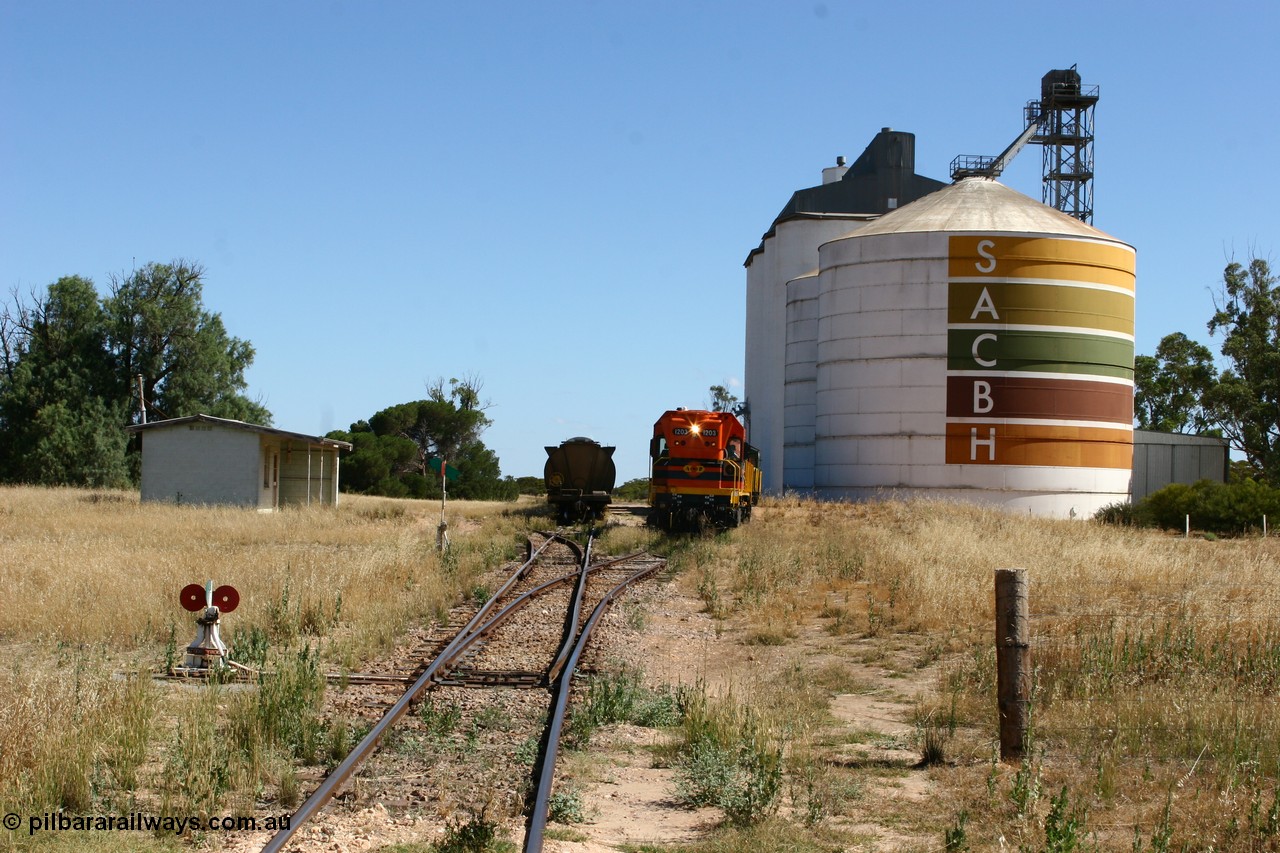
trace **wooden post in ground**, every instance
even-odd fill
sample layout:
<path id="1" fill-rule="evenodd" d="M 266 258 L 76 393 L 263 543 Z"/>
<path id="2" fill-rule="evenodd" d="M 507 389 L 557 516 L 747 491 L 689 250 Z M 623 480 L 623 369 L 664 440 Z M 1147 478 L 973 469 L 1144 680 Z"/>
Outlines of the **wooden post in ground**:
<path id="1" fill-rule="evenodd" d="M 997 676 L 1000 752 L 1002 761 L 1020 761 L 1023 756 L 1028 721 L 1031 682 L 1028 607 L 1028 582 L 1026 569 L 997 569 L 995 575 Z"/>

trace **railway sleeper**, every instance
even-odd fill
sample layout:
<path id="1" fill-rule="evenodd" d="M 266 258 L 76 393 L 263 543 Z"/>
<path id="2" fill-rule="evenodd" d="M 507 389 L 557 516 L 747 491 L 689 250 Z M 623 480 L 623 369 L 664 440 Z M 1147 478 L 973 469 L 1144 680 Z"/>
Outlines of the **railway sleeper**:
<path id="1" fill-rule="evenodd" d="M 442 686 L 450 686 L 480 688 L 505 687 L 527 689 L 547 686 L 546 674 L 542 672 L 518 670 L 500 671 L 465 670 L 454 670 L 436 679 L 435 684 Z"/>

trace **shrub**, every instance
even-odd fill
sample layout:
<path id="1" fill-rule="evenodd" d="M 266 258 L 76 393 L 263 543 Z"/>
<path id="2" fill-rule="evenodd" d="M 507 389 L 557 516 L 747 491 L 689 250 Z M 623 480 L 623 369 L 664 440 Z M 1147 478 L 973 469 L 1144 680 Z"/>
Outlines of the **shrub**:
<path id="1" fill-rule="evenodd" d="M 764 720 L 750 708 L 737 705 L 731 698 L 710 701 L 705 695 L 688 696 L 684 719 L 684 740 L 676 765 L 676 795 L 682 801 L 692 806 L 711 805 L 721 807 L 731 825 L 746 826 L 759 823 L 775 811 L 782 791 L 782 750 Z"/>
<path id="2" fill-rule="evenodd" d="M 1203 501 L 1198 510 L 1207 519 L 1197 526 L 1219 533 L 1242 533 L 1261 528 L 1263 515 L 1274 517 L 1280 512 L 1280 492 L 1255 480 L 1244 480 L 1235 483 L 1225 484 L 1209 483 L 1197 484 L 1197 489 L 1203 485 Z"/>
<path id="3" fill-rule="evenodd" d="M 1094 520 L 1103 523 L 1115 525 L 1130 526 L 1136 524 L 1135 508 L 1132 503 L 1125 501 L 1118 501 L 1106 505 L 1097 510 L 1093 516 Z"/>
<path id="4" fill-rule="evenodd" d="M 1192 485 L 1171 484 L 1147 496 L 1136 506 L 1135 515 L 1141 524 L 1175 530 L 1183 530 L 1188 514 L 1197 529 L 1220 534 L 1238 534 L 1261 528 L 1263 516 L 1276 517 L 1280 512 L 1280 491 L 1253 480 L 1245 480 L 1227 484 L 1203 480 Z"/>
<path id="5" fill-rule="evenodd" d="M 548 816 L 551 821 L 563 824 L 574 824 L 586 822 L 587 818 L 580 791 L 571 786 L 560 788 L 551 794 L 548 804 Z"/>
<path id="6" fill-rule="evenodd" d="M 1142 499 L 1136 509 L 1136 515 L 1140 523 L 1145 526 L 1154 526 L 1166 529 L 1182 529 L 1186 515 L 1190 513 L 1194 502 L 1194 495 L 1192 487 L 1186 484 L 1174 483 L 1156 491 Z"/>
<path id="7" fill-rule="evenodd" d="M 658 728 L 676 724 L 680 720 L 675 698 L 669 690 L 651 690 L 643 686 L 641 673 L 629 668 L 615 674 L 607 674 L 589 678 L 587 701 L 570 716 L 566 736 L 569 744 L 580 748 L 586 745 L 595 731 L 602 726 L 623 722 L 651 728 Z"/>

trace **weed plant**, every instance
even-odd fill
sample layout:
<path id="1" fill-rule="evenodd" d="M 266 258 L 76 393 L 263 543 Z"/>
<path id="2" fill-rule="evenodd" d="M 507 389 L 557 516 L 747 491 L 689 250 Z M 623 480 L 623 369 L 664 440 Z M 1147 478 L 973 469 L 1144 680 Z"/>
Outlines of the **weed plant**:
<path id="1" fill-rule="evenodd" d="M 581 793 L 577 788 L 571 785 L 565 785 L 554 790 L 548 799 L 548 816 L 551 821 L 563 824 L 577 824 L 586 822 L 588 818 Z"/>
<path id="2" fill-rule="evenodd" d="M 324 727 L 319 715 L 325 689 L 325 676 L 320 670 L 318 656 L 310 647 L 304 646 L 298 653 L 279 659 L 273 672 L 263 672 L 257 677 L 257 690 L 240 695 L 230 706 L 228 717 L 235 744 L 249 756 L 255 757 L 264 750 L 278 750 L 284 754 L 308 764 L 316 763 L 325 739 Z"/>
<path id="3" fill-rule="evenodd" d="M 457 703 L 437 703 L 434 697 L 428 695 L 427 699 L 423 701 L 419 709 L 418 716 L 427 732 L 432 738 L 439 739 L 447 737 L 457 729 L 461 719 L 461 710 Z"/>
<path id="4" fill-rule="evenodd" d="M 498 825 L 484 815 L 472 815 L 465 821 L 449 819 L 446 824 L 444 837 L 431 848 L 436 853 L 508 853 L 515 850 L 515 845 L 501 836 Z"/>
<path id="5" fill-rule="evenodd" d="M 590 677 L 587 681 L 587 694 L 584 701 L 575 706 L 566 728 L 566 742 L 573 748 L 584 748 L 596 730 L 604 726 L 616 723 L 627 723 L 650 728 L 660 728 L 674 725 L 679 722 L 680 716 L 675 693 L 669 689 L 652 690 L 644 686 L 642 674 L 633 668 L 624 668 L 620 671 Z"/>
<path id="6" fill-rule="evenodd" d="M 782 791 L 783 751 L 780 741 L 765 719 L 751 707 L 738 704 L 732 696 L 712 698 L 701 692 L 688 691 L 684 696 L 682 731 L 676 762 L 676 797 L 690 806 L 715 806 L 722 809 L 729 824 L 747 826 L 761 822 L 777 810 Z"/>
<path id="7" fill-rule="evenodd" d="M 966 828 L 969 812 L 962 810 L 957 817 L 954 825 L 944 830 L 944 850 L 948 853 L 962 853 L 969 850 Z"/>

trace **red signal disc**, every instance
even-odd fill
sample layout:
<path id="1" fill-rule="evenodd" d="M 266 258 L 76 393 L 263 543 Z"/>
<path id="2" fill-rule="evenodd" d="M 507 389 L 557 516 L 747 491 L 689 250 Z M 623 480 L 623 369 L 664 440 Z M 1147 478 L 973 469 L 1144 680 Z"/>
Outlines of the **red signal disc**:
<path id="1" fill-rule="evenodd" d="M 240 601 L 240 596 L 237 590 L 233 587 L 229 585 L 224 585 L 215 589 L 213 593 L 213 604 L 223 613 L 229 613 L 236 609 Z"/>
<path id="2" fill-rule="evenodd" d="M 187 610 L 191 612 L 196 612 L 205 608 L 205 587 L 198 583 L 193 583 L 184 587 L 180 593 L 180 601 L 182 606 Z"/>

